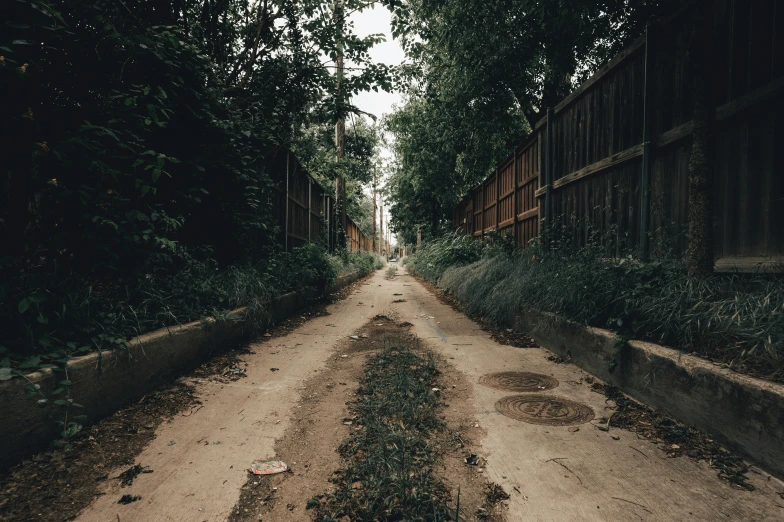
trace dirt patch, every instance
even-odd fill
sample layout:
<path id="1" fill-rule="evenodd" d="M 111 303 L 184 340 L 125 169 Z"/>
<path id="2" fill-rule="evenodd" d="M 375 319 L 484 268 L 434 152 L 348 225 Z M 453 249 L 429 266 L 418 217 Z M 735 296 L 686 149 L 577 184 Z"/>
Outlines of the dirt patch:
<path id="1" fill-rule="evenodd" d="M 247 366 L 242 357 L 254 353 L 245 346 L 215 356 L 178 381 L 163 387 L 84 430 L 73 439 L 69 447 L 52 449 L 38 454 L 10 469 L 0 479 L 0 521 L 36 520 L 46 522 L 61 522 L 73 519 L 101 493 L 103 483 L 108 480 L 127 482 L 140 473 L 156 471 L 145 467 L 145 462 L 135 462 L 136 457 L 153 438 L 158 427 L 178 415 L 189 415 L 201 407 L 199 399 L 194 394 L 194 388 L 182 381 L 193 378 L 204 379 L 225 383 L 235 381 L 243 377 Z M 321 302 L 269 330 L 257 342 L 287 334 L 312 318 L 327 314 Z M 143 500 L 130 495 L 125 495 L 114 500 L 126 503 Z M 331 297 L 339 300 L 351 291 L 349 286 Z M 111 469 L 128 468 L 121 476 L 110 476 Z M 355 287 L 360 281 L 350 286 Z"/>
<path id="2" fill-rule="evenodd" d="M 354 400 L 367 355 L 402 336 L 410 336 L 406 328 L 401 328 L 387 316 L 377 315 L 369 323 L 339 345 L 322 372 L 305 382 L 301 398 L 289 428 L 275 446 L 276 457 L 289 465 L 289 471 L 278 475 L 258 476 L 250 474 L 240 493 L 240 498 L 229 516 L 229 522 L 240 522 L 264 520 L 285 521 L 299 521 L 309 519 L 310 515 L 306 510 L 307 502 L 314 494 L 330 490 L 334 487 L 330 481 L 334 471 L 340 467 L 340 457 L 336 451 L 342 440 L 348 436 L 353 428 L 353 423 L 349 416 L 347 404 Z"/>

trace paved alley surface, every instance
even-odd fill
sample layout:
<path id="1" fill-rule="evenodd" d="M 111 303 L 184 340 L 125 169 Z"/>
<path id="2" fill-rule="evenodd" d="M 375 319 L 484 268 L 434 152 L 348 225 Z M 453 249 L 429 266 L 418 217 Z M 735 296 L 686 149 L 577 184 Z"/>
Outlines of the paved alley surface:
<path id="1" fill-rule="evenodd" d="M 734 490 L 704 463 L 697 463 L 685 457 L 669 459 L 657 446 L 625 430 L 600 431 L 588 422 L 575 431 L 567 427 L 528 424 L 497 413 L 494 403 L 511 394 L 478 384 L 481 375 L 504 371 L 529 371 L 555 377 L 560 385 L 540 393 L 570 399 L 593 409 L 597 418 L 610 416 L 605 397 L 580 380 L 587 375 L 574 365 L 548 362 L 549 351 L 539 348 L 518 348 L 497 344 L 478 325 L 439 300 L 402 269 L 391 281 L 380 270 L 345 299 L 328 307 L 329 315 L 314 318 L 287 335 L 251 345 L 256 354 L 244 356 L 248 375 L 232 384 L 197 382 L 197 392 L 205 406 L 188 417 L 178 416 L 158 429 L 157 437 L 136 460 L 155 470 L 139 476 L 132 486 L 121 491 L 143 497 L 141 501 L 122 507 L 116 503 L 120 489 L 115 483 L 77 518 L 80 522 L 139 521 L 225 521 L 237 502 L 251 461 L 275 458 L 274 444 L 284 433 L 301 397 L 303 383 L 323 369 L 339 344 L 379 313 L 414 324 L 412 331 L 470 382 L 470 410 L 484 434 L 477 442 L 487 462 L 487 478 L 501 485 L 510 496 L 506 517 L 508 521 L 645 520 L 784 520 L 784 502 L 766 476 L 751 474 L 755 492 Z M 309 513 L 302 511 L 302 520 L 309 520 Z"/>

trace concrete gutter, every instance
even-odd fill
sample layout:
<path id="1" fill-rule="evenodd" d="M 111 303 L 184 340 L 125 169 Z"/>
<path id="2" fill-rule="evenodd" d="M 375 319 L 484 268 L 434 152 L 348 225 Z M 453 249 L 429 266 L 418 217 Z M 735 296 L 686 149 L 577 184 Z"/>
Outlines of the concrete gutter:
<path id="1" fill-rule="evenodd" d="M 88 423 L 93 423 L 123 407 L 193 368 L 211 356 L 250 340 L 253 333 L 245 318 L 245 307 L 231 312 L 222 320 L 209 319 L 161 329 L 140 336 L 128 342 L 127 352 L 109 350 L 73 359 L 68 365 L 72 399 L 86 407 L 74 413 L 87 415 Z M 47 420 L 34 399 L 26 399 L 23 389 L 29 383 L 21 378 L 0 383 L 0 402 L 3 406 L 3 420 L 0 424 L 0 469 L 6 469 L 28 456 L 44 449 L 56 438 L 57 430 L 53 422 Z M 292 292 L 274 299 L 261 321 L 279 322 L 304 308 L 313 299 L 321 296 Z M 47 369 L 27 375 L 28 379 L 39 386 L 46 396 L 59 387 L 58 383 L 64 376 Z M 320 295 L 327 295 L 341 289 L 360 278 L 359 271 L 342 275 Z"/>
<path id="2" fill-rule="evenodd" d="M 514 328 L 533 336 L 539 344 L 572 362 L 639 401 L 665 412 L 680 421 L 704 431 L 731 449 L 755 462 L 774 475 L 784 476 L 784 385 L 750 377 L 716 365 L 704 359 L 651 343 L 639 341 L 625 342 L 611 331 L 579 325 L 550 314 L 527 312 L 516 316 Z"/>

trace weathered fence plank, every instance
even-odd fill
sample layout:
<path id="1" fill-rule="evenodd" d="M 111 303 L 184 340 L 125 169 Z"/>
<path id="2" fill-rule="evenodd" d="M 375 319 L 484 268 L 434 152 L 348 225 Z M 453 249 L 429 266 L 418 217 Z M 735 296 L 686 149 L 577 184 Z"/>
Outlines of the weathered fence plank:
<path id="1" fill-rule="evenodd" d="M 540 234 L 541 223 L 570 224 L 576 247 L 588 241 L 588 229 L 614 232 L 619 249 L 639 250 L 641 257 L 683 253 L 687 247 L 688 205 L 688 164 L 691 152 L 692 114 L 691 69 L 688 52 L 693 8 L 713 13 L 716 55 L 712 70 L 717 122 L 715 168 L 713 184 L 717 269 L 749 267 L 738 259 L 754 259 L 754 267 L 784 262 L 784 177 L 776 173 L 775 153 L 784 145 L 784 31 L 784 8 L 767 1 L 705 0 L 690 3 L 666 21 L 649 27 L 645 35 L 609 62 L 535 124 L 532 134 L 487 179 L 461 202 L 454 214 L 456 227 L 476 237 L 495 229 L 511 229 L 522 246 Z"/>

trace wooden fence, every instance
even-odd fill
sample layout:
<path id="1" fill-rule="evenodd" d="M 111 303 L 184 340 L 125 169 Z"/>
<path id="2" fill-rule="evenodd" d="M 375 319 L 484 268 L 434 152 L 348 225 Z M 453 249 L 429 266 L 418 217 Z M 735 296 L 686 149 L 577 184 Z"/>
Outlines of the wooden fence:
<path id="1" fill-rule="evenodd" d="M 334 198 L 329 194 L 307 173 L 294 154 L 286 149 L 281 148 L 271 153 L 267 160 L 267 165 L 273 181 L 273 198 L 272 203 L 273 213 L 280 230 L 279 240 L 288 252 L 307 243 L 323 239 L 331 250 L 335 249 L 337 238 L 336 216 Z M 346 239 L 349 250 L 372 251 L 372 240 L 348 217 Z"/>
<path id="2" fill-rule="evenodd" d="M 688 164 L 690 160 L 693 105 L 688 46 L 691 30 L 691 9 L 698 9 L 714 19 L 714 64 L 709 82 L 716 105 L 716 136 L 713 179 L 714 223 L 714 244 L 717 269 L 752 269 L 763 264 L 775 265 L 784 262 L 784 174 L 774 160 L 775 150 L 784 144 L 784 3 L 770 0 L 713 0 L 691 3 L 670 20 L 649 27 L 645 35 L 617 56 L 535 124 L 533 132 L 481 185 L 469 193 L 453 212 L 454 227 L 478 237 L 497 229 L 503 234 L 512 233 L 524 245 L 537 236 L 543 223 L 568 223 L 575 245 L 585 245 L 590 230 L 612 231 L 618 248 L 638 248 L 642 254 L 662 255 L 665 246 L 680 254 L 687 248 L 688 204 Z"/>

